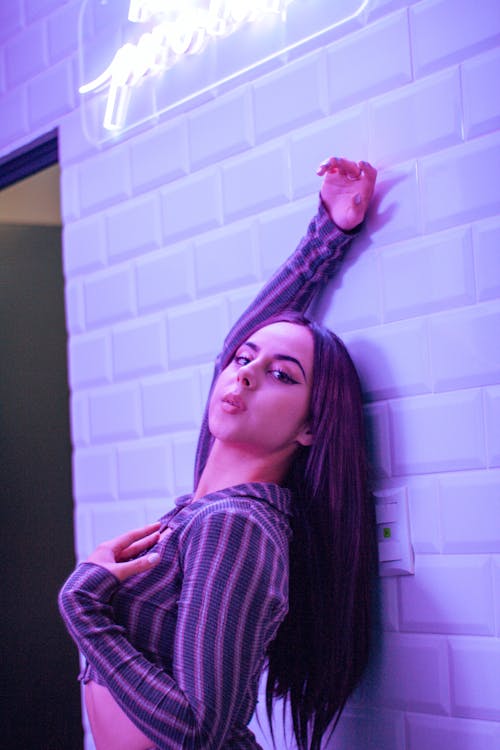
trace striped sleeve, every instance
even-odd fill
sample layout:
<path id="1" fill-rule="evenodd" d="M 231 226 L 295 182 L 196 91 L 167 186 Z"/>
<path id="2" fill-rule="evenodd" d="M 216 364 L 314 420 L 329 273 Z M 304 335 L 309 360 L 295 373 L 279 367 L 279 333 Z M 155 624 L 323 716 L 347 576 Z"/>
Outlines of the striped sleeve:
<path id="1" fill-rule="evenodd" d="M 318 211 L 309 224 L 306 235 L 302 239 L 294 252 L 274 274 L 261 290 L 255 299 L 231 329 L 224 342 L 222 360 L 232 353 L 237 345 L 244 339 L 247 333 L 270 318 L 284 311 L 305 312 L 319 289 L 338 269 L 347 249 L 358 230 L 346 233 L 339 229 L 331 219 L 326 208 L 320 199 Z"/>
<path id="2" fill-rule="evenodd" d="M 334 275 L 340 266 L 345 253 L 359 229 L 347 233 L 339 229 L 331 219 L 326 208 L 320 199 L 318 211 L 309 224 L 306 235 L 302 239 L 294 252 L 264 286 L 255 299 L 239 318 L 225 339 L 223 349 L 216 361 L 212 385 L 239 343 L 245 340 L 247 334 L 270 318 L 285 311 L 306 312 L 315 295 L 327 280 Z M 211 447 L 211 438 L 208 427 L 208 402 L 201 425 L 196 455 L 195 468 L 195 486 L 196 488 Z"/>
<path id="3" fill-rule="evenodd" d="M 120 626 L 114 622 L 110 600 L 119 584 L 116 578 L 102 567 L 87 563 L 80 565 L 66 583 L 60 595 L 60 608 L 69 630 L 80 649 L 98 673 L 105 677 L 106 685 L 125 712 L 159 750 L 215 750 L 221 747 L 239 721 L 262 664 L 262 656 L 286 612 L 286 564 L 272 540 L 257 521 L 239 512 L 222 511 L 206 515 L 194 524 L 182 552 L 184 576 L 178 611 L 172 676 L 152 663 L 131 645 Z"/>

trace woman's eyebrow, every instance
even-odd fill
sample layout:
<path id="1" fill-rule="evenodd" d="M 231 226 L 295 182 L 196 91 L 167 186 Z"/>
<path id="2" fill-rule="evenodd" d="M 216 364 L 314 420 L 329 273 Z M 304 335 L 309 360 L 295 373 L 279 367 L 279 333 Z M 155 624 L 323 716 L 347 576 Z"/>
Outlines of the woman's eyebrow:
<path id="1" fill-rule="evenodd" d="M 296 358 L 292 356 L 280 353 L 273 355 L 275 359 L 289 361 L 295 363 L 300 369 L 303 375 L 305 381 L 307 382 L 306 374 L 302 365 L 300 361 Z M 257 353 L 260 351 L 260 347 L 251 341 L 247 341 L 243 344 Z"/>

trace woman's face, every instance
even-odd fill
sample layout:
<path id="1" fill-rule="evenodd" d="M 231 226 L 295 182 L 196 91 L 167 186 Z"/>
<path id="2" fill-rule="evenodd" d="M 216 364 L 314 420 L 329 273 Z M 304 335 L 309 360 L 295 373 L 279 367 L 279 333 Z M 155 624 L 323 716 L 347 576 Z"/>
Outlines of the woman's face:
<path id="1" fill-rule="evenodd" d="M 277 322 L 264 327 L 255 332 L 237 350 L 233 359 L 216 381 L 209 405 L 209 428 L 214 437 L 223 442 L 231 442 L 257 455 L 267 455 L 285 450 L 292 452 L 298 444 L 309 445 L 312 441 L 308 423 L 309 406 L 313 371 L 313 335 L 307 327 L 287 322 Z"/>

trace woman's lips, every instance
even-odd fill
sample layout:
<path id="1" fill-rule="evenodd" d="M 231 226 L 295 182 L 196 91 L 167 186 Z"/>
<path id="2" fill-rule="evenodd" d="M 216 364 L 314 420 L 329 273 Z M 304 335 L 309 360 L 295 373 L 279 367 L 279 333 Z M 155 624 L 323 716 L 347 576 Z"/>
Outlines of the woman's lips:
<path id="1" fill-rule="evenodd" d="M 238 413 L 246 411 L 246 405 L 242 398 L 238 394 L 230 393 L 225 395 L 222 399 L 222 408 L 229 413 Z"/>

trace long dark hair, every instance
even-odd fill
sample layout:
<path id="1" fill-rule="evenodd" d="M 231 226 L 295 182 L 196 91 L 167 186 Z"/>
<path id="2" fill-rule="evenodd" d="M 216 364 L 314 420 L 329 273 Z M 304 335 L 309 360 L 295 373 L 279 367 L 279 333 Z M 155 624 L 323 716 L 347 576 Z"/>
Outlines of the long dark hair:
<path id="1" fill-rule="evenodd" d="M 374 528 L 373 507 L 368 487 L 366 447 L 361 388 L 356 370 L 343 342 L 332 332 L 299 314 L 288 313 L 275 319 L 308 326 L 314 338 L 313 384 L 311 393 L 310 422 L 315 442 L 309 447 L 299 447 L 284 484 L 292 490 L 294 501 L 293 536 L 290 548 L 289 612 L 269 649 L 266 703 L 270 721 L 274 697 L 280 697 L 289 702 L 294 732 L 299 750 L 319 750 L 322 738 L 330 726 L 334 729 L 347 700 L 359 681 L 366 665 L 369 653 L 371 600 L 374 576 Z"/>
<path id="2" fill-rule="evenodd" d="M 285 321 L 309 327 L 314 340 L 313 380 L 311 392 L 310 423 L 314 438 L 312 446 L 298 448 L 284 483 L 291 490 L 294 500 L 290 554 L 289 611 L 268 651 L 268 673 L 266 689 L 266 704 L 272 732 L 272 711 L 275 699 L 283 698 L 290 707 L 294 733 L 299 750 L 319 750 L 322 738 L 329 728 L 333 731 L 349 697 L 359 682 L 367 662 L 369 652 L 371 600 L 374 577 L 374 516 L 369 488 L 361 389 L 357 372 L 344 344 L 337 336 L 324 327 L 296 312 L 286 312 L 259 323 L 247 336 L 270 323 Z M 222 364 L 223 369 L 231 361 L 229 356 Z"/>

